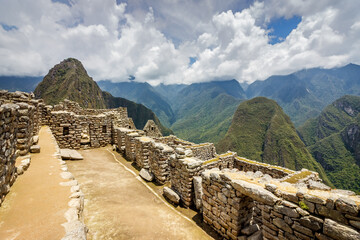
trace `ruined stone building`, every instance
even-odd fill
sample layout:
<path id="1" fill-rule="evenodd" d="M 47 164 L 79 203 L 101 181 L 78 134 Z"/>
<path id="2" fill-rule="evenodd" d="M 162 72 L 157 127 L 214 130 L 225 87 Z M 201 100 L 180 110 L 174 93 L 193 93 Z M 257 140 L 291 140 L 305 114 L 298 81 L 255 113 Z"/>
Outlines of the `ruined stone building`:
<path id="1" fill-rule="evenodd" d="M 360 239 L 360 197 L 351 191 L 333 189 L 323 184 L 317 173 L 305 169 L 296 171 L 243 158 L 232 152 L 217 154 L 213 143 L 196 144 L 171 136 L 163 137 L 155 123 L 150 119 L 143 130 L 136 129 L 132 120 L 128 117 L 126 108 L 108 109 L 82 109 L 77 103 L 66 100 L 55 106 L 46 106 L 42 100 L 35 100 L 30 93 L 0 91 L 0 191 L 1 203 L 18 175 L 15 163 L 19 157 L 28 154 L 41 125 L 49 125 L 60 148 L 80 149 L 93 148 L 114 144 L 117 150 L 129 161 L 133 161 L 141 170 L 142 178 L 171 186 L 164 188 L 165 197 L 176 204 L 197 209 L 202 215 L 202 220 L 226 239 Z"/>

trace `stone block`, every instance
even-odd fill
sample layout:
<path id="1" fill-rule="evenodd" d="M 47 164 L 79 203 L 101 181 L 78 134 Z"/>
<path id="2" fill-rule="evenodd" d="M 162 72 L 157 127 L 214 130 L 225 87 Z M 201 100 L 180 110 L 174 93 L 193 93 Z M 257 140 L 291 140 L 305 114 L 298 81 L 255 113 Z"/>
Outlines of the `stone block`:
<path id="1" fill-rule="evenodd" d="M 178 194 L 174 191 L 168 187 L 164 187 L 163 190 L 163 195 L 169 200 L 173 203 L 175 204 L 179 204 L 180 200 L 180 198 Z"/>
<path id="2" fill-rule="evenodd" d="M 356 216 L 358 212 L 358 209 L 356 204 L 354 200 L 346 198 L 341 197 L 337 199 L 335 203 L 336 207 L 336 209 L 343 213 L 345 213 Z"/>
<path id="3" fill-rule="evenodd" d="M 146 169 L 144 168 L 142 168 L 139 173 L 140 177 L 149 182 L 153 181 L 154 177 L 154 175 Z"/>
<path id="4" fill-rule="evenodd" d="M 30 152 L 33 153 L 40 153 L 40 146 L 38 145 L 34 145 L 30 147 Z"/>
<path id="5" fill-rule="evenodd" d="M 276 219 L 273 219 L 273 224 L 279 228 L 287 232 L 292 233 L 293 233 L 293 231 L 291 227 L 282 219 L 278 218 L 274 218 Z"/>
<path id="6" fill-rule="evenodd" d="M 324 222 L 323 233 L 326 235 L 338 240 L 359 240 L 360 238 L 360 233 L 357 231 L 345 225 L 336 222 L 330 219 L 326 218 Z"/>

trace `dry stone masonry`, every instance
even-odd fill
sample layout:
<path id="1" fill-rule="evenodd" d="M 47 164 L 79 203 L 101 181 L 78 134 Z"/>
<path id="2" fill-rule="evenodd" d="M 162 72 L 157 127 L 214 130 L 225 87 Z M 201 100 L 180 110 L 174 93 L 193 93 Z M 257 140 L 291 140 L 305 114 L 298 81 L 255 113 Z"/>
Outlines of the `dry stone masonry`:
<path id="1" fill-rule="evenodd" d="M 143 130 L 137 130 L 131 118 L 128 117 L 126 108 L 108 109 L 82 109 L 77 103 L 66 100 L 55 106 L 45 106 L 42 101 L 33 99 L 33 95 L 28 93 L 0 91 L 0 161 L 0 204 L 18 174 L 28 167 L 30 159 L 17 159 L 18 155 L 26 155 L 37 140 L 36 136 L 41 125 L 49 125 L 60 148 L 75 149 L 95 148 L 112 144 L 127 160 L 131 161 L 141 169 L 140 174 L 144 179 L 166 185 L 163 190 L 164 195 L 170 202 L 187 207 L 194 207 L 202 216 L 204 222 L 226 239 L 318 239 L 322 240 L 341 239 L 360 239 L 360 197 L 351 191 L 333 189 L 323 184 L 317 173 L 305 169 L 296 171 L 243 158 L 232 152 L 217 154 L 213 143 L 196 144 L 171 136 L 163 137 L 155 123 L 150 119 Z M 15 162 L 22 160 L 21 169 L 15 167 Z"/>

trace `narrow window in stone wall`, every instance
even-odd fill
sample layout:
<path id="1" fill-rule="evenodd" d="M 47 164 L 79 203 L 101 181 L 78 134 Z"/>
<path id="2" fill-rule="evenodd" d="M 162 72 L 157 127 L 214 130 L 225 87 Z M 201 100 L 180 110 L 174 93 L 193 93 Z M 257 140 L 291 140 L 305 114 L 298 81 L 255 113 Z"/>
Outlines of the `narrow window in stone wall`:
<path id="1" fill-rule="evenodd" d="M 102 133 L 106 133 L 106 125 L 105 125 L 103 126 L 102 127 Z"/>
<path id="2" fill-rule="evenodd" d="M 151 127 L 151 130 L 154 131 L 154 127 Z"/>
<path id="3" fill-rule="evenodd" d="M 69 127 L 63 127 L 63 133 L 64 137 L 65 135 L 69 135 Z"/>
<path id="4" fill-rule="evenodd" d="M 131 129 L 131 126 L 129 124 L 128 128 Z"/>

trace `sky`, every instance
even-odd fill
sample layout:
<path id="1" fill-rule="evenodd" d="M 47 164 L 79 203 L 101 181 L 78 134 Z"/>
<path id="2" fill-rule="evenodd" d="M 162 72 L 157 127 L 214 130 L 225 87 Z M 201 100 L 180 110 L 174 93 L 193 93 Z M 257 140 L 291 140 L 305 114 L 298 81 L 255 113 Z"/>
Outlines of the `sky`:
<path id="1" fill-rule="evenodd" d="M 161 83 L 167 84 L 200 82 L 235 79 L 241 82 L 251 83 L 257 80 L 263 80 L 272 75 L 289 74 L 298 70 L 315 67 L 330 68 L 342 66 L 351 63 L 360 64 L 360 13 L 358 0 L 269 0 L 263 1 L 235 0 L 64 0 L 0 0 L 0 75 L 13 76 L 44 76 L 56 64 L 69 57 L 79 58 L 93 80 L 110 80 L 114 82 L 131 80 L 149 83 L 153 85 Z"/>

